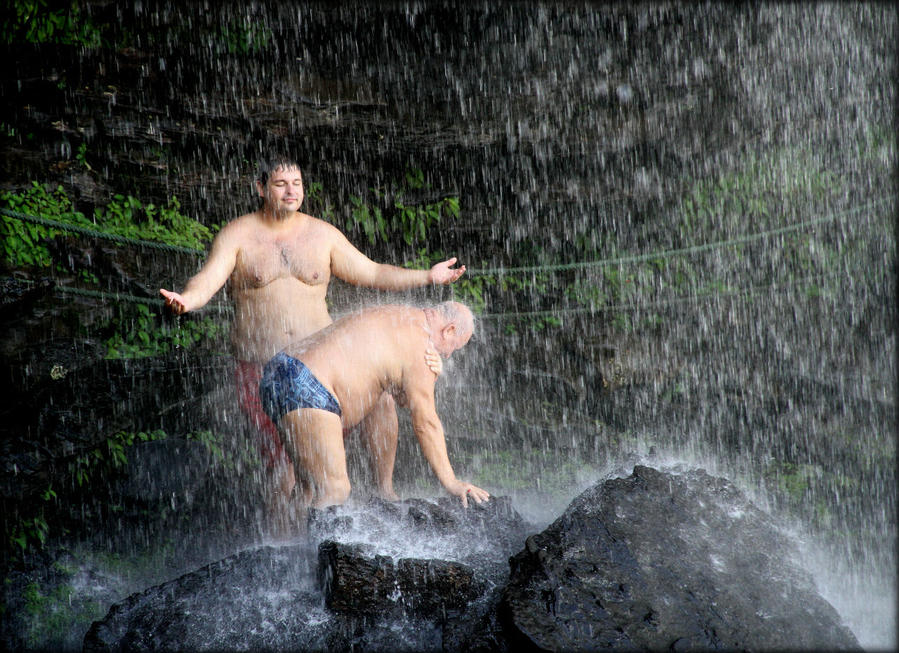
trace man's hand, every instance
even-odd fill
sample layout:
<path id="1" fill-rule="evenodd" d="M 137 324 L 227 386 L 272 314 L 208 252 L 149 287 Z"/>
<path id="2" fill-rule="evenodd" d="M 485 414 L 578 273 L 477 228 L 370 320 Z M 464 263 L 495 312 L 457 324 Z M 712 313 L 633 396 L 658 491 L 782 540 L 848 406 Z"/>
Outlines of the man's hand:
<path id="1" fill-rule="evenodd" d="M 457 262 L 456 256 L 435 265 L 429 270 L 428 277 L 430 283 L 436 285 L 444 285 L 454 282 L 462 276 L 466 269 L 464 265 L 454 269 L 450 268 Z"/>
<path id="2" fill-rule="evenodd" d="M 160 293 L 165 299 L 165 303 L 176 316 L 188 312 L 187 304 L 183 297 L 178 293 L 173 292 L 164 289 L 160 289 Z"/>
<path id="3" fill-rule="evenodd" d="M 425 362 L 434 374 L 439 377 L 441 375 L 443 367 L 442 359 L 438 353 L 433 349 L 429 347 L 425 353 Z"/>
<path id="4" fill-rule="evenodd" d="M 460 498 L 464 507 L 468 508 L 468 498 L 470 497 L 480 504 L 488 500 L 490 496 L 488 492 L 472 484 L 457 480 L 452 486 L 446 488 L 451 494 Z"/>

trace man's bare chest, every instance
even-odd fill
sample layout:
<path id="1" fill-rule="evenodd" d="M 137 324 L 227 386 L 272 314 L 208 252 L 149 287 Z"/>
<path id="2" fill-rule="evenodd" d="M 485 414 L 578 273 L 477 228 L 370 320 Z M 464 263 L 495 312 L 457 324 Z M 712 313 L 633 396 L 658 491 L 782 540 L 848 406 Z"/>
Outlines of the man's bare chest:
<path id="1" fill-rule="evenodd" d="M 244 287 L 263 287 L 279 279 L 294 278 L 308 285 L 326 284 L 330 278 L 330 260 L 327 248 L 318 245 L 313 241 L 304 242 L 299 239 L 271 239 L 251 241 L 244 244 L 239 251 L 232 282 Z"/>

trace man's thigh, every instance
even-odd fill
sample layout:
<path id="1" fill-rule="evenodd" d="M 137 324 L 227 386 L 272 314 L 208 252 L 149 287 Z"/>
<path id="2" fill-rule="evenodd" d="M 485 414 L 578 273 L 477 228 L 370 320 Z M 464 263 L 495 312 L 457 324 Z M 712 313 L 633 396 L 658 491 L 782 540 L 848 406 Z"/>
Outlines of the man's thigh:
<path id="1" fill-rule="evenodd" d="M 285 445 L 295 465 L 311 477 L 318 487 L 323 487 L 329 480 L 347 483 L 348 479 L 342 421 L 339 415 L 320 409 L 304 408 L 295 410 L 282 417 L 280 425 L 285 437 Z"/>

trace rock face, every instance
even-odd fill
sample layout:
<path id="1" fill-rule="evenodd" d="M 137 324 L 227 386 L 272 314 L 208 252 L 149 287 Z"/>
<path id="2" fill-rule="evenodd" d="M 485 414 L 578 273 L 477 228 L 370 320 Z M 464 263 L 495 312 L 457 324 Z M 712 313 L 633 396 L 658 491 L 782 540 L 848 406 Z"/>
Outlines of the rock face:
<path id="1" fill-rule="evenodd" d="M 576 498 L 562 516 L 541 533 L 527 537 L 528 527 L 504 496 L 465 510 L 455 501 L 414 499 L 396 503 L 373 501 L 357 507 L 336 507 L 310 513 L 307 542 L 249 550 L 128 598 L 93 625 L 84 642 L 85 650 L 237 649 L 413 651 L 612 650 L 781 649 L 859 649 L 854 636 L 840 622 L 837 612 L 815 591 L 812 578 L 793 563 L 794 545 L 770 520 L 727 481 L 698 470 L 676 475 L 637 465 L 630 477 L 603 481 Z M 508 559 L 524 540 L 526 548 Z"/>
<path id="2" fill-rule="evenodd" d="M 342 506 L 311 512 L 306 542 L 246 551 L 133 596 L 112 607 L 104 619 L 93 624 L 84 641 L 85 651 L 149 650 L 410 650 L 463 650 L 484 639 L 508 572 L 507 559 L 533 530 L 512 507 L 508 497 L 500 497 L 464 510 L 457 501 L 412 499 L 396 503 L 373 500 L 359 507 Z"/>
<path id="3" fill-rule="evenodd" d="M 446 608 L 462 609 L 479 594 L 472 569 L 463 564 L 450 561 L 404 558 L 394 562 L 391 557 L 371 553 L 371 547 L 328 541 L 319 546 L 319 584 L 324 595 L 325 604 L 330 610 L 351 614 L 376 614 L 394 608 L 414 614 L 433 615 Z"/>
<path id="4" fill-rule="evenodd" d="M 266 547 L 238 554 L 132 596 L 112 607 L 104 619 L 93 624 L 85 637 L 84 651 L 176 650 L 293 649 L 298 632 L 304 632 L 312 648 L 323 648 L 323 635 L 316 627 L 326 616 L 320 606 L 320 596 L 313 586 L 314 571 L 307 546 Z"/>
<path id="5" fill-rule="evenodd" d="M 698 471 L 676 476 L 638 465 L 630 477 L 598 484 L 575 499 L 563 515 L 542 533 L 527 538 L 526 547 L 511 560 L 512 571 L 500 608 L 509 638 L 528 648 L 555 651 L 610 649 L 669 650 L 721 649 L 754 650 L 826 650 L 860 648 L 835 611 L 815 590 L 812 578 L 793 563 L 795 552 L 791 541 L 727 481 Z"/>

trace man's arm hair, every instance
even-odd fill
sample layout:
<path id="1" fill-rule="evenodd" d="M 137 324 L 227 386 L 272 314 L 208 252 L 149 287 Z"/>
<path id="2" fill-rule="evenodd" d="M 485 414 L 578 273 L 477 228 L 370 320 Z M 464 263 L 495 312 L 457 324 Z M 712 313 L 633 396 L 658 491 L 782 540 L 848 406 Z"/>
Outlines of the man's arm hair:
<path id="1" fill-rule="evenodd" d="M 435 377 L 422 359 L 413 364 L 412 369 L 407 371 L 404 381 L 404 389 L 411 415 L 413 429 L 418 440 L 423 454 L 441 484 L 448 489 L 458 482 L 449 460 L 443 427 L 437 414 L 434 396 Z"/>
<path id="2" fill-rule="evenodd" d="M 198 309 L 205 305 L 224 285 L 233 272 L 236 265 L 239 239 L 234 228 L 229 229 L 230 225 L 226 225 L 213 241 L 209 255 L 199 272 L 188 280 L 181 294 L 181 299 L 185 306 L 185 312 Z"/>
<path id="3" fill-rule="evenodd" d="M 368 287 L 384 290 L 399 291 L 427 285 L 430 283 L 429 271 L 401 268 L 396 266 L 374 262 L 357 249 L 338 229 L 332 227 L 331 270 L 335 276 L 352 285 Z"/>

